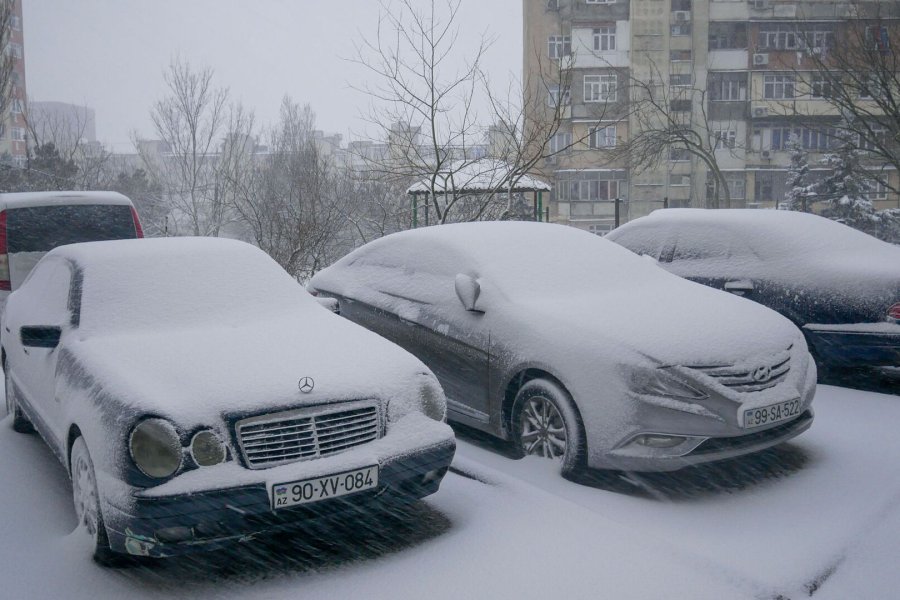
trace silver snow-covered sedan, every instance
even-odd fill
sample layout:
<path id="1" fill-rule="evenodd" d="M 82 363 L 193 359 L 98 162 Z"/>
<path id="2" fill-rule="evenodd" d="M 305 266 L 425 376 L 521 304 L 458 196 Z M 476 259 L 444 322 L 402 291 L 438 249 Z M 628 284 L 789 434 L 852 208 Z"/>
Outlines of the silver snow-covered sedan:
<path id="1" fill-rule="evenodd" d="M 320 307 L 272 258 L 243 242 L 210 238 L 170 238 L 73 244 L 53 249 L 38 263 L 25 283 L 10 295 L 3 318 L 2 354 L 8 405 L 16 431 L 37 430 L 71 474 L 76 516 L 93 543 L 95 558 L 104 563 L 122 554 L 166 556 L 252 539 L 254 533 L 302 524 L 310 520 L 345 518 L 376 503 L 413 500 L 436 492 L 456 449 L 452 430 L 444 423 L 444 396 L 434 375 L 410 353 Z"/>
<path id="2" fill-rule="evenodd" d="M 791 439 L 811 426 L 816 370 L 801 332 L 787 319 L 756 303 L 683 280 L 613 243 L 572 228 L 547 224 L 506 222 L 445 225 L 394 234 L 365 245 L 316 275 L 308 285 L 313 294 L 338 299 L 340 314 L 407 348 L 436 373 L 448 397 L 448 418 L 514 442 L 521 453 L 560 459 L 564 474 L 584 467 L 645 471 L 664 470 L 751 453 Z"/>

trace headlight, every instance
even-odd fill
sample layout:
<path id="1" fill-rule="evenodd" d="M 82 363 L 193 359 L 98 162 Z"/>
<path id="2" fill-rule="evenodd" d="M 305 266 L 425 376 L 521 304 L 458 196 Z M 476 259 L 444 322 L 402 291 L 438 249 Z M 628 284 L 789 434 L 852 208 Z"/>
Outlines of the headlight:
<path id="1" fill-rule="evenodd" d="M 203 430 L 194 435 L 191 442 L 191 453 L 196 463 L 200 466 L 211 466 L 223 462 L 226 457 L 226 452 L 225 445 L 216 433 L 210 430 Z"/>
<path id="2" fill-rule="evenodd" d="M 675 378 L 663 368 L 655 369 L 638 369 L 633 371 L 631 385 L 633 390 L 640 394 L 695 400 L 705 398 L 706 394 Z"/>
<path id="3" fill-rule="evenodd" d="M 182 447 L 175 427 L 168 421 L 156 418 L 149 418 L 139 423 L 132 432 L 129 443 L 131 456 L 135 464 L 145 475 L 156 478 L 166 478 L 175 473 L 181 465 L 182 459 Z"/>

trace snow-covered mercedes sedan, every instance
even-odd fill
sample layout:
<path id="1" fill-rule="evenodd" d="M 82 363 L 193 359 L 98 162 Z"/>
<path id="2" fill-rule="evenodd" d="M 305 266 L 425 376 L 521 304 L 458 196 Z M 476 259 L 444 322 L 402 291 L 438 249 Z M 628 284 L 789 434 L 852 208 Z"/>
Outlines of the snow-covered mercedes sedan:
<path id="1" fill-rule="evenodd" d="M 104 563 L 126 554 L 164 556 L 250 538 L 254 533 L 352 513 L 377 503 L 416 499 L 435 492 L 455 453 L 455 439 L 445 420 L 445 397 L 437 379 L 422 363 L 403 349 L 321 307 L 303 288 L 262 251 L 241 242 L 204 237 L 82 243 L 55 248 L 40 261 L 21 288 L 10 294 L 3 320 L 2 353 L 8 405 L 15 430 L 36 429 L 71 474 L 76 516 L 94 541 L 94 557 Z"/>
<path id="2" fill-rule="evenodd" d="M 499 222 L 444 225 L 394 234 L 363 246 L 316 275 L 307 287 L 316 295 L 338 299 L 340 314 L 407 348 L 434 371 L 447 394 L 448 418 L 511 441 L 520 453 L 559 459 L 564 475 L 584 467 L 641 471 L 669 470 L 749 453 L 784 442 L 811 427 L 816 370 L 801 332 L 787 319 L 757 303 L 681 279 L 614 243 L 570 227 L 536 223 Z"/>

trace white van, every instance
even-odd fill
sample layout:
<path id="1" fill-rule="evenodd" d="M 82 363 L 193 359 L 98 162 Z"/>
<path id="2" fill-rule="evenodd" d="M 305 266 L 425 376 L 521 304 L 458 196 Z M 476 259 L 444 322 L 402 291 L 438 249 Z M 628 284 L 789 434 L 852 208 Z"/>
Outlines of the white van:
<path id="1" fill-rule="evenodd" d="M 141 238 L 143 234 L 138 216 L 130 199 L 116 192 L 88 192 L 60 191 L 0 194 L 0 311 L 4 307 L 9 293 L 21 285 L 36 263 L 50 250 L 61 245 L 89 241 Z"/>

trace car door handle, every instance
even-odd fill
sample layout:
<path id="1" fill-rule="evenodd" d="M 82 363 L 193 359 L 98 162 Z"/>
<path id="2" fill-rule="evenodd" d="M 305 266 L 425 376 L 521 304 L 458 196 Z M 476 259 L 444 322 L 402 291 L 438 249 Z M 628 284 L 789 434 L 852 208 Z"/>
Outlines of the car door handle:
<path id="1" fill-rule="evenodd" d="M 754 290 L 754 285 L 752 281 L 748 280 L 736 280 L 732 281 L 729 281 L 724 284 L 724 290 L 737 295 L 742 296 Z"/>

